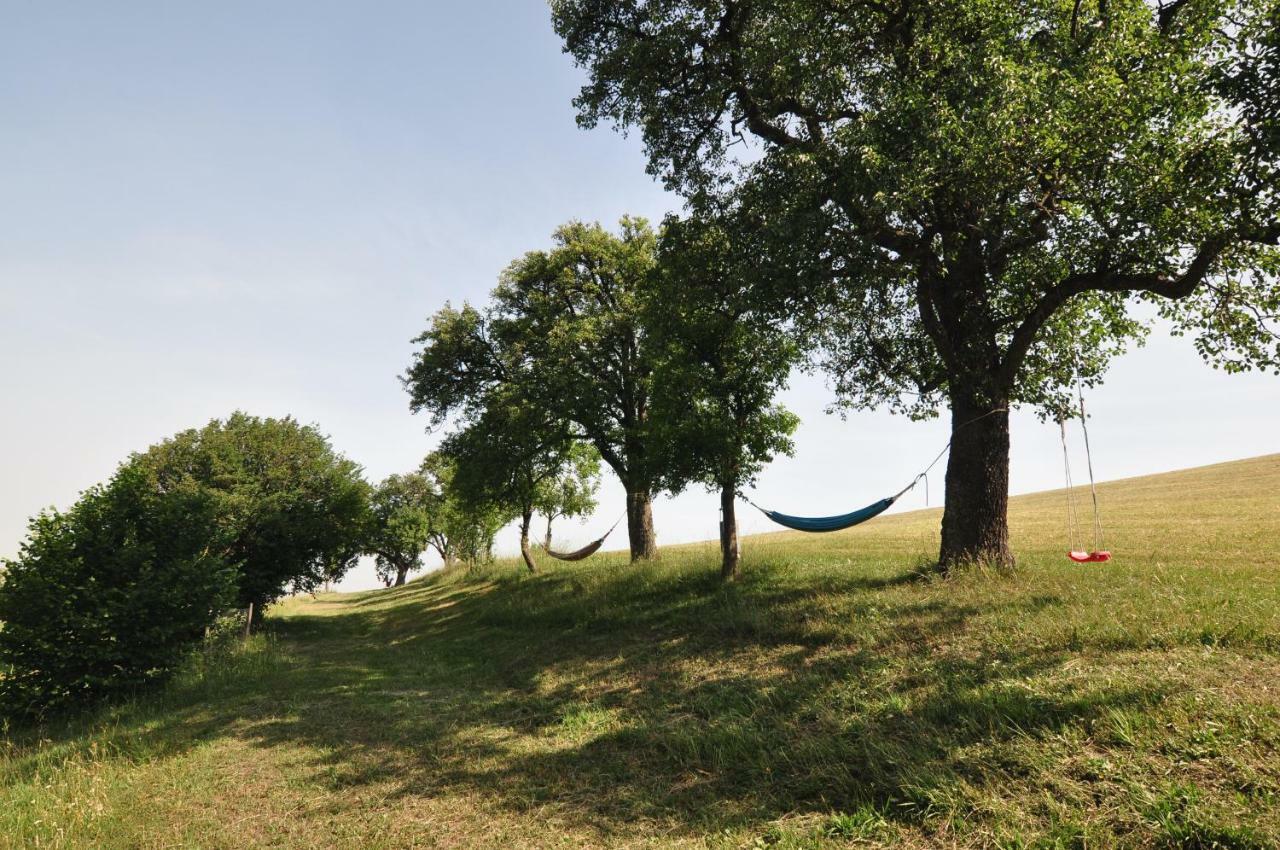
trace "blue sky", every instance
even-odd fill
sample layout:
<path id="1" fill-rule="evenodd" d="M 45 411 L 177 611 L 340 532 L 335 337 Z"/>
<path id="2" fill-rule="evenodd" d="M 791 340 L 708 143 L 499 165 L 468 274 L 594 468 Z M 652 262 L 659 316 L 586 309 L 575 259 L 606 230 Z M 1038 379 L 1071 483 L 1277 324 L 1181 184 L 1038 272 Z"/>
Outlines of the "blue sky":
<path id="1" fill-rule="evenodd" d="M 413 351 L 409 341 L 444 301 L 482 300 L 510 259 L 547 243 L 553 228 L 571 218 L 612 222 L 625 212 L 657 218 L 680 205 L 648 177 L 638 142 L 604 129 L 579 131 L 570 101 L 582 79 L 559 48 L 541 2 L 140 2 L 105 4 L 0 1 L 0 417 L 0 556 L 15 554 L 29 516 L 47 504 L 66 506 L 133 450 L 236 409 L 315 422 L 374 478 L 413 468 L 435 439 L 409 411 L 397 378 Z M 1091 402 L 1098 474 L 1117 477 L 1280 451 L 1280 379 L 1260 375 L 1226 376 L 1200 365 L 1188 342 L 1156 335 L 1150 346 L 1123 359 Z M 946 442 L 941 423 L 913 424 L 882 414 L 826 417 L 829 395 L 821 378 L 799 377 L 785 399 L 803 418 L 796 458 L 775 463 L 760 483 L 765 502 L 795 513 L 846 511 L 897 489 Z M 1020 413 L 1014 421 L 1013 489 L 1023 491 L 1060 486 L 1057 432 Z M 655 512 L 660 543 L 714 537 L 716 499 L 696 491 L 660 502 Z M 595 521 L 563 528 L 565 544 L 585 541 L 613 522 L 623 501 L 611 480 Z M 748 531 L 765 528 L 754 512 L 743 514 Z M 368 584 L 363 569 L 347 585 Z"/>

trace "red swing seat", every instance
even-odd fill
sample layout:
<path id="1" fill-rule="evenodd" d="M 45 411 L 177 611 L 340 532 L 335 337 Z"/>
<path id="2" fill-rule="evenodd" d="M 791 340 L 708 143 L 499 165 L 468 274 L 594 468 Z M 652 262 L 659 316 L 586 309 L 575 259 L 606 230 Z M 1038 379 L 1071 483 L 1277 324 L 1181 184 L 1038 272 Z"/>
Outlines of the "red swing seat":
<path id="1" fill-rule="evenodd" d="M 1109 561 L 1112 556 L 1110 551 L 1103 550 L 1089 552 L 1079 551 L 1070 551 L 1067 553 L 1070 560 L 1079 563 L 1100 563 Z"/>

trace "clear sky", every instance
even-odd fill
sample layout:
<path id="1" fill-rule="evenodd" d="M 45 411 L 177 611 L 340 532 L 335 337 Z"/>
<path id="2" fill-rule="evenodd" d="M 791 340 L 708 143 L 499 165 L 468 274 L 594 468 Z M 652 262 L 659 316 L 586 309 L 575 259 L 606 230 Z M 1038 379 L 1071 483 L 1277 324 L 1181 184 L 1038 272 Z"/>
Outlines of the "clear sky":
<path id="1" fill-rule="evenodd" d="M 436 439 L 409 410 L 397 377 L 409 362 L 412 338 L 444 301 L 482 300 L 505 264 L 528 249 L 545 246 L 554 227 L 571 218 L 612 222 L 625 212 L 659 218 L 680 205 L 648 177 L 638 142 L 604 129 L 579 131 L 570 101 L 582 78 L 559 49 L 543 3 L 532 0 L 446 2 L 135 2 L 120 4 L 0 0 L 0 507 L 0 557 L 16 553 L 28 517 L 46 505 L 68 506 L 79 491 L 107 477 L 122 458 L 178 430 L 239 409 L 315 422 L 374 479 L 413 468 Z M 1280 379 L 1260 375 L 1226 376 L 1200 365 L 1188 342 L 1157 335 L 1149 347 L 1125 357 L 1091 401 L 1096 466 L 1101 477 L 1118 477 L 1280 451 Z M 778 461 L 760 482 L 761 501 L 794 513 L 834 513 L 860 506 L 902 486 L 946 441 L 941 423 L 914 424 L 882 414 L 824 415 L 830 397 L 821 378 L 799 377 L 785 399 L 803 419 L 796 458 Z M 1061 486 L 1057 431 L 1021 413 L 1014 419 L 1014 492 Z M 715 498 L 696 491 L 658 503 L 655 514 L 660 543 L 712 538 L 717 524 Z M 619 486 L 607 480 L 597 518 L 561 529 L 565 545 L 584 542 L 611 524 L 623 507 Z M 344 584 L 367 587 L 372 576 L 363 567 Z M 743 512 L 747 531 L 766 527 L 758 514 Z M 923 493 L 904 499 L 904 509 L 923 505 Z"/>

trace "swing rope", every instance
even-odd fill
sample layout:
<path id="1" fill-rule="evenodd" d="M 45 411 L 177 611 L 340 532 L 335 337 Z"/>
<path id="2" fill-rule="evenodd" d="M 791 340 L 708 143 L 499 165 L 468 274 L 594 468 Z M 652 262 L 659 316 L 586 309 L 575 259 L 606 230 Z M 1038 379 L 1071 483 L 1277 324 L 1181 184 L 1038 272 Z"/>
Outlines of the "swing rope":
<path id="1" fill-rule="evenodd" d="M 1083 385 L 1077 356 L 1075 363 L 1075 372 L 1077 399 L 1086 456 L 1093 513 L 1093 549 L 1088 553 L 1076 545 L 1083 542 L 1074 492 L 1074 483 L 1072 478 L 1065 421 L 1065 417 L 1060 415 L 1058 421 L 1063 450 L 1066 491 L 1069 558 L 1079 563 L 1099 563 L 1109 561 L 1112 554 L 1103 548 L 1103 534 L 1098 496 L 1087 424 L 1087 414 L 1083 392 Z"/>
<path id="2" fill-rule="evenodd" d="M 1073 488 L 1074 488 L 1070 465 L 1069 452 L 1065 422 L 1063 418 L 1059 416 L 1058 421 L 1063 452 L 1066 491 L 1068 547 L 1072 550 L 1078 550 L 1078 519 Z"/>
<path id="3" fill-rule="evenodd" d="M 1102 529 L 1097 491 L 1092 461 L 1084 397 L 1080 375 L 1077 368 L 1076 378 L 1078 401 L 1081 420 L 1081 426 L 1085 447 L 1093 510 L 1094 530 L 1094 551 L 1102 551 Z"/>

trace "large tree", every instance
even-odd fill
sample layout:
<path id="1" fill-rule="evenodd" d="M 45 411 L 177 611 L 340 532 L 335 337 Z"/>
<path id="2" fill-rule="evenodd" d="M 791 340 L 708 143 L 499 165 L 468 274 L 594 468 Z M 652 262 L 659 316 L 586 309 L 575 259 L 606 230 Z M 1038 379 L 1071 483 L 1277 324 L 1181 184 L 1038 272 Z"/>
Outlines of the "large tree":
<path id="1" fill-rule="evenodd" d="M 757 228 L 735 209 L 718 218 L 667 219 L 661 235 L 657 279 L 646 300 L 646 322 L 656 350 L 652 420 L 671 447 L 667 469 L 675 481 L 697 481 L 720 492 L 722 578 L 735 579 L 739 562 L 736 503 L 741 488 L 749 485 L 775 454 L 792 452 L 790 436 L 799 420 L 773 400 L 784 386 L 799 353 L 770 290 L 777 277 L 758 278 L 762 271 L 752 247 Z"/>
<path id="2" fill-rule="evenodd" d="M 1027 0 L 1005 3 L 963 0 L 552 0 L 555 27 L 590 78 L 577 101 L 584 126 L 604 120 L 641 127 L 652 169 L 695 202 L 732 188 L 769 213 L 775 254 L 811 258 L 798 299 L 823 321 L 819 335 L 845 401 L 856 406 L 888 405 L 922 417 L 949 406 L 952 431 L 940 560 L 944 567 L 972 560 L 1008 564 L 1008 409 L 1021 403 L 1063 410 L 1065 391 L 1077 375 L 1096 383 L 1111 357 L 1156 313 L 1193 335 L 1206 359 L 1233 369 L 1280 362 L 1272 322 L 1280 307 L 1276 268 L 1275 132 L 1274 0 Z"/>
<path id="3" fill-rule="evenodd" d="M 319 429 L 288 419 L 259 418 L 238 411 L 225 420 L 214 420 L 203 428 L 184 431 L 135 457 L 129 462 L 149 471 L 161 492 L 191 485 L 203 489 L 214 501 L 221 526 L 229 530 L 229 542 L 219 551 L 238 572 L 238 602 L 242 607 L 253 603 L 256 620 L 267 605 L 290 591 L 310 591 L 343 574 L 354 563 L 366 544 L 369 488 L 358 465 L 336 452 Z"/>
<path id="4" fill-rule="evenodd" d="M 571 223 L 556 230 L 552 250 L 531 252 L 508 266 L 493 294 L 493 304 L 483 313 L 468 306 L 441 310 L 416 342 L 422 345 L 404 379 L 414 411 L 428 410 L 439 425 L 455 414 L 472 423 L 496 405 L 514 400 L 541 411 L 551 422 L 562 424 L 569 435 L 592 445 L 620 480 L 626 492 L 629 541 L 633 560 L 657 555 L 650 501 L 662 484 L 662 447 L 650 426 L 652 352 L 639 318 L 644 288 L 652 283 L 657 236 L 643 219 L 623 218 L 616 236 L 597 224 Z"/>

